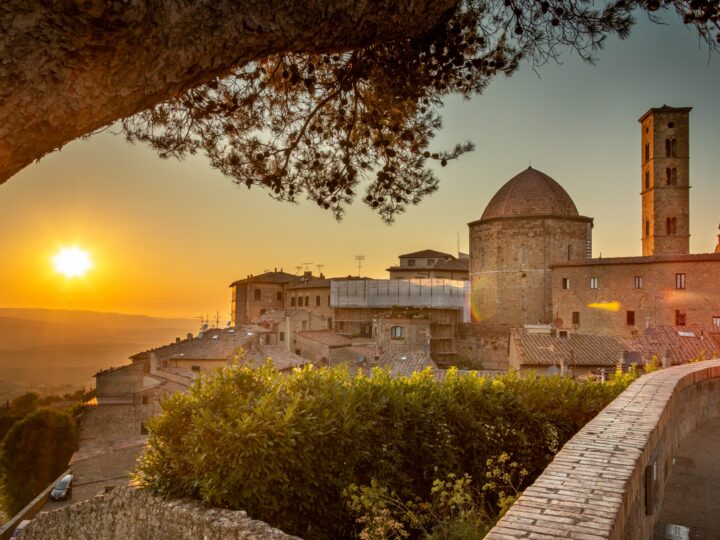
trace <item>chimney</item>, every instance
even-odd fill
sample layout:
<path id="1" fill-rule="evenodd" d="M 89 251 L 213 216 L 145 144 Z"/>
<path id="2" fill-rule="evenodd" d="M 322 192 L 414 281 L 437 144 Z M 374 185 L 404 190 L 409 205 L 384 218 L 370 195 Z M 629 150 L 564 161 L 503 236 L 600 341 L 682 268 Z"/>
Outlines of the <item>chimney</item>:
<path id="1" fill-rule="evenodd" d="M 180 337 L 176 337 L 175 339 L 175 343 L 179 343 L 181 341 Z"/>
<path id="2" fill-rule="evenodd" d="M 189 340 L 193 338 L 193 334 L 191 333 L 187 333 L 187 339 Z"/>
<path id="3" fill-rule="evenodd" d="M 277 271 L 277 267 L 276 268 L 275 266 L 274 271 L 276 274 L 278 270 Z"/>
<path id="4" fill-rule="evenodd" d="M 304 273 L 304 277 L 307 281 L 308 280 L 312 277 L 312 272 L 310 271 L 305 271 Z"/>
<path id="5" fill-rule="evenodd" d="M 320 273 L 320 279 L 324 279 L 325 277 L 323 273 Z"/>

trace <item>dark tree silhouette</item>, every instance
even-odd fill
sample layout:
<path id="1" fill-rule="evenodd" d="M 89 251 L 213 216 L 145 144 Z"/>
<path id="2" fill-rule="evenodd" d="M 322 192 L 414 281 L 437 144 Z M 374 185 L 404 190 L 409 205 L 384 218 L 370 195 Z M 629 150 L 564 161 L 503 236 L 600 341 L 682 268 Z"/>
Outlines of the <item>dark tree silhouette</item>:
<path id="1" fill-rule="evenodd" d="M 431 151 L 428 146 L 441 123 L 439 113 L 443 97 L 453 93 L 467 97 L 480 93 L 497 74 L 511 75 L 525 58 L 535 67 L 557 58 L 562 48 L 571 48 L 589 62 L 611 32 L 626 38 L 632 24 L 632 11 L 641 8 L 652 14 L 661 4 L 650 1 L 619 1 L 606 4 L 582 0 L 463 0 L 430 31 L 420 36 L 332 54 L 278 54 L 239 67 L 229 77 L 217 79 L 123 122 L 128 139 L 148 142 L 162 157 L 182 157 L 202 150 L 216 168 L 240 185 L 265 187 L 275 199 L 294 201 L 304 196 L 339 217 L 365 184 L 364 201 L 389 222 L 409 204 L 414 204 L 437 189 L 438 179 L 426 165 L 430 159 L 444 165 L 473 148 L 469 141 L 446 151 Z M 711 30 L 718 23 L 718 2 L 665 1 L 665 7 L 675 7 L 712 47 L 716 47 Z"/>
<path id="2" fill-rule="evenodd" d="M 387 220 L 437 188 L 437 179 L 427 167 L 428 158 L 444 164 L 472 148 L 468 142 L 448 151 L 430 151 L 429 144 L 440 123 L 439 110 L 442 98 L 453 92 L 467 97 L 480 92 L 496 74 L 513 74 L 522 58 L 536 66 L 555 58 L 568 47 L 590 61 L 609 35 L 627 36 L 636 10 L 654 19 L 658 10 L 675 10 L 713 49 L 717 49 L 720 0 L 450 0 L 269 0 L 263 3 L 246 0 L 127 2 L 88 1 L 71 5 L 10 0 L 0 5 L 0 51 L 0 182 L 53 149 L 123 117 L 128 138 L 148 142 L 165 157 L 205 151 L 213 165 L 240 184 L 265 186 L 275 198 L 293 201 L 304 195 L 339 216 L 367 181 L 365 201 Z"/>

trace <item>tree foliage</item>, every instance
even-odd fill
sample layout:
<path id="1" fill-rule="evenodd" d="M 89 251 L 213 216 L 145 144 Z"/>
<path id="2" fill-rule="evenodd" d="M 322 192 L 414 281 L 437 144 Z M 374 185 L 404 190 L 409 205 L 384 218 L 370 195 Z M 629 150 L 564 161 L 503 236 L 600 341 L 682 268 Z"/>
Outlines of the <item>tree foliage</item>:
<path id="1" fill-rule="evenodd" d="M 67 414 L 47 409 L 40 409 L 14 424 L 3 440 L 0 456 L 0 484 L 2 488 L 2 497 L 0 501 L 6 514 L 10 516 L 14 515 L 43 490 L 65 470 L 70 458 L 77 447 L 77 429 L 74 419 Z"/>
<path id="2" fill-rule="evenodd" d="M 164 157 L 179 157 L 203 151 L 212 165 L 240 185 L 264 187 L 276 199 L 294 202 L 305 196 L 340 218 L 348 204 L 365 188 L 364 201 L 389 222 L 409 204 L 415 204 L 437 189 L 438 179 L 428 166 L 428 159 L 444 165 L 473 148 L 469 141 L 446 151 L 431 151 L 430 144 L 441 123 L 439 112 L 443 98 L 452 93 L 468 97 L 481 92 L 496 75 L 514 73 L 524 58 L 534 67 L 558 58 L 563 48 L 569 48 L 590 62 L 610 34 L 627 37 L 636 10 L 648 13 L 653 20 L 658 9 L 674 9 L 714 50 L 720 42 L 719 22 L 720 0 L 618 0 L 607 3 L 601 0 L 462 0 L 428 34 L 419 38 L 390 42 L 380 40 L 364 48 L 328 54 L 283 53 L 241 66 L 230 76 L 193 89 L 123 122 L 128 139 L 147 142 Z"/>
<path id="3" fill-rule="evenodd" d="M 195 497 L 210 505 L 244 509 L 253 517 L 305 538 L 336 539 L 353 537 L 354 517 L 346 506 L 343 494 L 351 485 L 368 486 L 375 482 L 396 493 L 400 500 L 429 499 L 434 481 L 455 473 L 481 480 L 495 467 L 489 459 L 508 453 L 527 473 L 523 481 L 533 481 L 564 442 L 620 392 L 629 381 L 622 379 L 619 384 L 579 383 L 563 378 L 520 378 L 515 373 L 494 379 L 449 373 L 443 382 L 436 381 L 430 371 L 404 378 L 392 378 L 387 372 L 375 371 L 372 378 L 352 376 L 343 369 L 303 369 L 285 377 L 268 366 L 258 369 L 234 367 L 199 380 L 188 394 L 176 394 L 163 402 L 163 415 L 151 421 L 149 445 L 139 464 L 138 480 L 150 490 L 169 497 Z M 489 504 L 496 507 L 501 493 L 488 493 Z"/>

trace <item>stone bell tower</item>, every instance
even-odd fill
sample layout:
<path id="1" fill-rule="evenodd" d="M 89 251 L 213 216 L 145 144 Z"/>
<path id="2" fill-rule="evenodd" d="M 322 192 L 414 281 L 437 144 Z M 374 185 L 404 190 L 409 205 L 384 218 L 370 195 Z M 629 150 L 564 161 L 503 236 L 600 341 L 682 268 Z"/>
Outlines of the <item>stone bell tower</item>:
<path id="1" fill-rule="evenodd" d="M 639 120 L 641 124 L 641 154 L 642 174 L 641 178 L 642 214 L 642 256 L 670 254 L 689 254 L 689 117 L 690 107 L 675 108 L 664 105 L 662 107 L 649 109 Z"/>

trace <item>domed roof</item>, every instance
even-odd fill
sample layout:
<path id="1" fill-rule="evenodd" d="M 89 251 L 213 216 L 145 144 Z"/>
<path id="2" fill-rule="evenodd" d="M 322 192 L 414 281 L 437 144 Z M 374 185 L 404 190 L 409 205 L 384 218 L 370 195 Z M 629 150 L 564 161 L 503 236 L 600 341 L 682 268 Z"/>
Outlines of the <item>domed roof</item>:
<path id="1" fill-rule="evenodd" d="M 482 216 L 482 220 L 501 217 L 528 216 L 579 216 L 578 211 L 574 203 L 566 191 L 552 178 L 538 170 L 529 167 L 524 171 L 518 174 L 501 187 L 488 204 Z"/>

